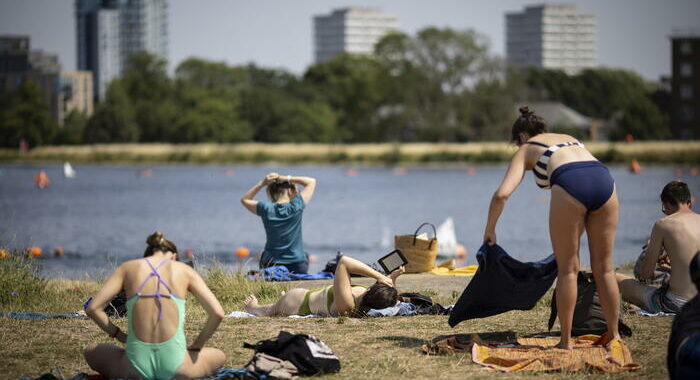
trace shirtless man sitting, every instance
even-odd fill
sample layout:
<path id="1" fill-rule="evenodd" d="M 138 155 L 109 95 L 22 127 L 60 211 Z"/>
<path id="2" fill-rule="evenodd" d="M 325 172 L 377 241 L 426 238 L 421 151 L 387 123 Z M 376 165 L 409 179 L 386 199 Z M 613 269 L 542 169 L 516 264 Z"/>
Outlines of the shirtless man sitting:
<path id="1" fill-rule="evenodd" d="M 653 227 L 646 257 L 642 263 L 640 277 L 645 280 L 653 277 L 655 268 L 664 250 L 670 260 L 672 271 L 668 285 L 657 288 L 645 285 L 629 276 L 616 274 L 617 279 L 623 300 L 636 305 L 651 313 L 663 312 L 670 313 L 678 313 L 684 304 L 696 295 L 697 291 L 690 277 L 689 270 L 690 262 L 696 252 L 700 251 L 700 216 L 691 209 L 692 204 L 691 197 L 687 184 L 679 181 L 672 181 L 665 186 L 661 194 L 662 212 L 667 216 L 657 220 Z"/>

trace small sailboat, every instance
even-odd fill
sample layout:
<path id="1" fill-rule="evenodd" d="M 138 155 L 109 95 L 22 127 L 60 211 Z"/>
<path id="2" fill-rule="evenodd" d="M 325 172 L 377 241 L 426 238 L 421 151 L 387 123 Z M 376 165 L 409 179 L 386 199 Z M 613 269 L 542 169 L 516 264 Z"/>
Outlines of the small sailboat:
<path id="1" fill-rule="evenodd" d="M 438 250 L 438 257 L 447 258 L 456 258 L 463 263 L 466 261 L 467 251 L 465 247 L 457 241 L 453 219 L 449 217 L 437 228 Z"/>
<path id="2" fill-rule="evenodd" d="M 457 240 L 455 232 L 454 222 L 452 217 L 448 217 L 443 223 L 439 225 L 437 229 L 438 249 L 438 255 L 445 257 L 454 257 L 456 254 Z"/>
<path id="3" fill-rule="evenodd" d="M 69 162 L 65 162 L 64 165 L 64 177 L 67 178 L 75 178 L 76 174 L 76 172 L 73 168 L 71 164 Z"/>
<path id="4" fill-rule="evenodd" d="M 393 243 L 393 237 L 391 234 L 391 232 L 387 226 L 382 227 L 382 235 L 380 243 L 380 247 L 385 250 L 391 247 Z"/>

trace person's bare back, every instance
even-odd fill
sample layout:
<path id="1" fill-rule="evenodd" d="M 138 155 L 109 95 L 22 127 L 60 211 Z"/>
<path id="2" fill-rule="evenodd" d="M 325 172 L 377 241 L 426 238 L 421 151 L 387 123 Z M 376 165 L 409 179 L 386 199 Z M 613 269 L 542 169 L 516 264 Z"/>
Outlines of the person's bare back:
<path id="1" fill-rule="evenodd" d="M 670 257 L 672 272 L 669 284 L 669 292 L 689 300 L 697 294 L 697 290 L 691 280 L 690 275 L 688 270 L 690 262 L 696 252 L 700 251 L 700 215 L 688 208 L 658 220 L 654 227 L 650 248 L 653 248 L 654 238 L 661 239 L 661 243 L 663 248 Z"/>

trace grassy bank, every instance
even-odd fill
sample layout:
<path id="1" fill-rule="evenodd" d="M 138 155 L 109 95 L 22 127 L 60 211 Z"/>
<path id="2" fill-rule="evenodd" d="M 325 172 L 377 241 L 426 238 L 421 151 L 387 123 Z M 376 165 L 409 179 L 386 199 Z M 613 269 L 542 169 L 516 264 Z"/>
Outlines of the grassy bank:
<path id="1" fill-rule="evenodd" d="M 54 146 L 40 147 L 23 154 L 14 149 L 0 149 L 0 162 L 57 162 L 70 161 L 76 163 L 182 163 L 205 164 L 248 163 L 270 163 L 281 162 L 294 164 L 307 163 L 361 164 L 368 165 L 427 165 L 445 163 L 469 163 L 502 162 L 509 160 L 516 148 L 512 145 L 504 143 L 431 144 L 427 143 L 392 144 L 263 144 L 252 143 L 248 144 L 119 144 L 75 146 Z M 700 142 L 665 141 L 661 142 L 610 143 L 591 142 L 585 144 L 602 161 L 612 163 L 627 163 L 634 158 L 643 163 L 666 164 L 695 164 L 700 161 Z"/>
<path id="2" fill-rule="evenodd" d="M 532 378 L 532 374 L 506 374 L 489 372 L 471 362 L 470 355 L 440 356 L 427 356 L 418 351 L 421 345 L 444 335 L 501 332 L 524 334 L 546 331 L 551 292 L 531 311 L 514 311 L 493 317 L 464 322 L 454 329 L 448 328 L 446 316 L 428 316 L 360 319 L 348 318 L 297 319 L 279 318 L 225 319 L 209 344 L 226 351 L 226 367 L 243 367 L 252 355 L 252 351 L 242 348 L 242 344 L 275 337 L 279 330 L 314 334 L 328 344 L 341 359 L 342 369 L 340 373 L 323 377 L 330 379 L 468 378 Z M 3 358 L 0 362 L 1 378 L 14 379 L 24 375 L 37 376 L 55 367 L 67 376 L 82 371 L 91 372 L 82 358 L 82 349 L 91 342 L 114 342 L 91 321 L 78 319 L 23 321 L 1 318 L 0 323 L 0 339 L 3 343 Z M 15 295 L 0 297 L 0 311 L 70 312 L 80 309 L 83 301 L 99 289 L 100 283 L 59 280 L 44 281 L 37 277 L 30 267 L 21 261 L 0 260 L 2 293 L 16 291 Z M 639 372 L 618 374 L 614 377 L 654 379 L 667 377 L 665 366 L 666 348 L 671 318 L 653 318 L 628 315 L 625 320 L 633 328 L 634 336 L 626 340 L 636 361 L 645 367 Z M 215 268 L 206 274 L 206 280 L 227 311 L 243 309 L 242 299 L 250 292 L 257 294 L 262 302 L 272 301 L 282 290 L 302 284 L 286 283 L 270 283 L 249 281 L 234 273 Z M 399 280 L 400 290 L 417 291 L 433 295 L 438 302 L 449 304 L 455 302 L 469 278 L 431 275 L 407 275 Z M 187 307 L 186 334 L 189 341 L 194 338 L 205 321 L 205 312 L 190 296 Z M 605 376 L 592 372 L 560 373 L 536 374 L 546 378 L 596 379 Z M 303 282 L 304 287 L 315 287 L 320 282 Z M 115 322 L 126 331 L 126 319 Z M 367 279 L 357 279 L 361 283 L 368 283 Z"/>

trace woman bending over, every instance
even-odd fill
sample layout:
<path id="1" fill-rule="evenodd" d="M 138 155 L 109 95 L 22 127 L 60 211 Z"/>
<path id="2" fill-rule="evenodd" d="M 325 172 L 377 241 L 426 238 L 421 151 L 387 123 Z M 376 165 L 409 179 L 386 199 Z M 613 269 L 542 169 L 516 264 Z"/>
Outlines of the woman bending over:
<path id="1" fill-rule="evenodd" d="M 618 202 L 614 181 L 607 168 L 596 159 L 579 141 L 568 135 L 546 132 L 545 121 L 525 107 L 521 107 L 521 115 L 515 122 L 512 129 L 512 140 L 520 147 L 512 159 L 502 182 L 494 194 L 490 204 L 484 240 L 492 244 L 496 243 L 496 225 L 508 198 L 520 184 L 527 170 L 532 170 L 537 184 L 540 188 L 551 189 L 549 220 L 550 237 L 558 268 L 556 300 L 561 332 L 560 348 L 570 348 L 573 313 L 577 296 L 577 277 L 579 269 L 579 252 L 580 238 L 584 230 L 587 234 L 590 254 L 590 263 L 599 294 L 601 306 L 608 328 L 608 339 L 620 338 L 618 330 L 618 315 L 620 307 L 619 291 L 612 265 L 612 259 L 618 216 Z"/>

